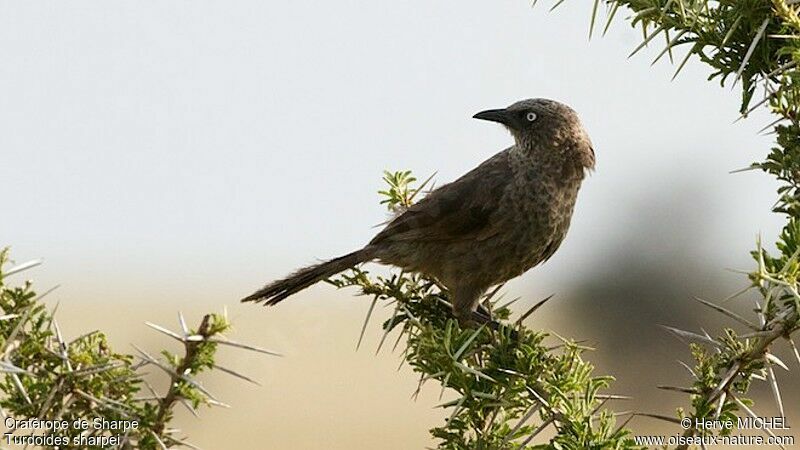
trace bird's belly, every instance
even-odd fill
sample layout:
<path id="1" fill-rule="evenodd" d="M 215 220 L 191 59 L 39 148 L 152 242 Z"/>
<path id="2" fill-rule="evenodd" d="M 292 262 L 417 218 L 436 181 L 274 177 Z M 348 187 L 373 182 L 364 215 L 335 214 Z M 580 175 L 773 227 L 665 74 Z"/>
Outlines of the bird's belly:
<path id="1" fill-rule="evenodd" d="M 490 242 L 485 242 L 484 247 L 476 249 L 476 253 L 480 255 L 488 255 L 490 260 L 488 265 L 494 269 L 494 278 L 493 283 L 499 283 L 518 276 L 547 259 L 561 242 L 563 236 L 557 236 L 555 229 L 538 224 L 515 230 Z"/>
<path id="2" fill-rule="evenodd" d="M 411 258 L 405 259 L 406 264 L 396 264 L 411 270 L 422 272 L 434 276 L 448 285 L 451 281 L 455 284 L 468 280 L 478 285 L 488 286 L 506 281 L 520 275 L 548 258 L 561 241 L 564 235 L 558 236 L 554 229 L 543 229 L 540 224 L 536 226 L 519 226 L 508 229 L 486 240 L 464 241 L 417 246 L 417 255 L 424 255 L 424 258 Z"/>

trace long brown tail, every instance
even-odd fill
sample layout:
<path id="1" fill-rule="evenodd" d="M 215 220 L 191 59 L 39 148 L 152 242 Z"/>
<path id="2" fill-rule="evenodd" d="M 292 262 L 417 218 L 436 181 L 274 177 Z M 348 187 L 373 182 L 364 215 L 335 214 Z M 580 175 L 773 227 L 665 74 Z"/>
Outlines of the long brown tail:
<path id="1" fill-rule="evenodd" d="M 266 305 L 274 305 L 288 297 L 310 286 L 331 276 L 348 269 L 360 263 L 373 259 L 372 249 L 366 247 L 349 254 L 315 265 L 300 269 L 284 279 L 274 281 L 251 295 L 242 299 L 242 302 L 262 302 Z"/>

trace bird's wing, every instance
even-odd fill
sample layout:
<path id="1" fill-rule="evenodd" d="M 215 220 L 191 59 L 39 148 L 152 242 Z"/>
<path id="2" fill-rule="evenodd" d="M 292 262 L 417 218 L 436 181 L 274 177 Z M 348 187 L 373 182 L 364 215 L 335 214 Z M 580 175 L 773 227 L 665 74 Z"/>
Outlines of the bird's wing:
<path id="1" fill-rule="evenodd" d="M 512 181 L 512 175 L 509 163 L 508 149 L 496 155 L 455 181 L 438 188 L 390 222 L 369 244 L 402 241 L 442 241 L 483 240 L 495 235 L 500 229 L 496 226 L 500 219 L 496 213 L 501 198 Z"/>

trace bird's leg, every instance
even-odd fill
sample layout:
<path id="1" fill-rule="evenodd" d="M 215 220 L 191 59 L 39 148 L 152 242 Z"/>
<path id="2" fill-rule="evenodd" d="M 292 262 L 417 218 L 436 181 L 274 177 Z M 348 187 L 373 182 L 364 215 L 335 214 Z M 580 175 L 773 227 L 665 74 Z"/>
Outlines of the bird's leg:
<path id="1" fill-rule="evenodd" d="M 511 327 L 511 325 L 502 323 L 493 319 L 489 316 L 480 311 L 474 311 L 471 318 L 473 323 L 485 324 L 495 331 L 502 331 L 502 329 L 507 327 L 511 329 L 511 335 L 513 339 L 518 340 L 518 332 Z"/>
<path id="2" fill-rule="evenodd" d="M 482 325 L 486 325 L 496 331 L 501 331 L 505 328 L 512 328 L 510 332 L 514 340 L 518 340 L 518 333 L 512 326 L 500 323 L 492 318 L 490 310 L 479 302 L 486 289 L 467 287 L 463 287 L 453 291 L 453 312 L 462 328 L 469 327 L 476 327 Z"/>
<path id="3" fill-rule="evenodd" d="M 477 308 L 477 312 L 482 315 L 490 319 L 491 319 L 492 315 L 490 310 L 482 303 L 478 303 Z"/>
<path id="4" fill-rule="evenodd" d="M 492 327 L 492 324 L 497 324 L 485 310 L 477 310 L 472 312 L 471 317 L 472 321 L 476 322 L 480 324 L 488 324 Z"/>
<path id="5" fill-rule="evenodd" d="M 494 320 L 491 316 L 490 310 L 479 302 L 486 289 L 470 287 L 462 287 L 454 290 L 453 305 L 453 312 L 462 327 L 476 327 L 482 325 L 486 325 L 494 330 L 499 331 L 504 325 Z"/>
<path id="6" fill-rule="evenodd" d="M 464 286 L 462 285 L 452 290 L 453 295 L 452 302 L 453 312 L 459 323 L 462 327 L 473 326 L 477 323 L 482 324 L 491 320 L 489 316 L 478 312 L 477 309 L 479 304 L 479 300 L 484 290 L 471 286 Z"/>
<path id="7" fill-rule="evenodd" d="M 454 309 L 453 314 L 457 320 L 461 328 L 467 328 L 474 327 L 478 325 L 485 323 L 490 320 L 486 317 L 475 311 L 462 311 Z"/>

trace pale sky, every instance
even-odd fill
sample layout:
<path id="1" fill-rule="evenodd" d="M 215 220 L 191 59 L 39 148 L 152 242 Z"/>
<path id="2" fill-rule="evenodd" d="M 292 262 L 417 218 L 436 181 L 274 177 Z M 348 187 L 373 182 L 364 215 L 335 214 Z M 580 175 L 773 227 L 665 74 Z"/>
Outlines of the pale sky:
<path id="1" fill-rule="evenodd" d="M 438 183 L 448 182 L 508 145 L 511 138 L 499 126 L 470 119 L 475 112 L 529 97 L 549 97 L 572 105 L 580 114 L 597 148 L 597 172 L 584 184 L 570 235 L 560 253 L 544 269 L 549 284 L 565 271 L 600 261 L 610 236 L 679 196 L 697 202 L 696 217 L 671 217 L 676 221 L 712 221 L 707 247 L 738 264 L 760 230 L 773 236 L 781 221 L 767 212 L 775 194 L 767 175 L 726 173 L 763 156 L 772 140 L 754 135 L 768 120 L 760 118 L 734 124 L 739 95 L 705 81 L 708 70 L 694 60 L 674 83 L 667 60 L 649 66 L 661 43 L 629 60 L 625 58 L 641 37 L 620 20 L 605 38 L 588 39 L 589 6 L 570 1 L 551 14 L 544 3 L 533 9 L 524 1 L 452 1 L 436 2 L 211 2 L 207 1 L 83 2 L 0 2 L 0 147 L 3 153 L 0 175 L 5 189 L 0 235 L 19 260 L 43 256 L 48 262 L 39 277 L 83 297 L 115 291 L 85 286 L 98 280 L 114 280 L 128 290 L 146 281 L 159 287 L 134 296 L 148 300 L 161 289 L 188 290 L 234 297 L 299 265 L 346 252 L 368 240 L 385 217 L 376 195 L 382 169 L 412 169 L 422 177 L 437 171 Z"/>
<path id="2" fill-rule="evenodd" d="M 638 265 L 688 252 L 715 268 L 750 268 L 748 253 L 760 231 L 770 243 L 783 221 L 768 210 L 775 198 L 773 181 L 762 173 L 728 174 L 766 155 L 773 138 L 755 135 L 770 120 L 763 114 L 734 124 L 740 93 L 707 81 L 708 68 L 692 60 L 674 83 L 668 59 L 649 65 L 664 43 L 660 38 L 635 58 L 626 58 L 642 37 L 620 18 L 605 38 L 588 39 L 590 4 L 571 0 L 551 14 L 545 1 L 533 9 L 524 0 L 273 2 L 251 1 L 222 2 L 192 1 L 0 1 L 0 179 L 3 191 L 0 218 L 0 245 L 11 245 L 17 261 L 43 257 L 46 265 L 28 273 L 42 290 L 58 283 L 62 314 L 84 320 L 61 325 L 72 334 L 116 320 L 131 327 L 111 328 L 118 337 L 143 334 L 139 322 L 182 309 L 217 310 L 227 304 L 241 320 L 240 329 L 258 344 L 306 357 L 307 370 L 326 370 L 326 345 L 340 345 L 349 359 L 360 317 L 335 326 L 348 330 L 346 342 L 328 336 L 307 316 L 297 317 L 297 304 L 314 308 L 315 321 L 353 298 L 322 287 L 301 295 L 297 302 L 270 312 L 235 305 L 239 297 L 298 266 L 347 252 L 367 242 L 385 216 L 377 195 L 383 169 L 412 169 L 422 178 L 436 171 L 438 184 L 452 180 L 510 144 L 510 136 L 498 125 L 470 119 L 475 112 L 531 97 L 547 97 L 567 103 L 579 112 L 597 150 L 597 170 L 583 185 L 569 236 L 553 259 L 512 285 L 512 293 L 532 298 L 568 289 L 571 277 L 598 269 L 626 243 L 623 237 L 639 223 L 666 222 L 645 241 Z M 258 393 L 299 410 L 262 412 L 302 426 L 304 399 L 345 390 L 352 374 L 328 374 L 341 385 L 290 388 L 271 385 Z M 323 408 L 319 420 L 330 448 L 354 448 L 342 430 L 327 421 Z M 287 359 L 269 366 L 276 383 L 289 382 L 299 368 Z M 372 408 L 361 411 L 363 420 L 377 420 L 364 433 L 399 423 L 389 410 L 383 423 Z M 432 411 L 425 405 L 426 424 L 406 423 L 419 443 L 426 442 Z M 387 380 L 375 375 L 371 391 L 362 378 L 364 402 L 387 387 Z M 264 423 L 245 406 L 239 417 L 255 428 Z M 408 383 L 392 392 L 404 400 L 414 385 L 408 371 Z M 286 440 L 303 449 L 298 433 L 283 430 Z M 93 320 L 79 308 L 98 303 Z M 369 368 L 374 360 L 368 352 L 357 357 Z M 332 410 L 342 414 L 339 397 L 332 396 Z M 380 359 L 382 365 L 395 367 L 396 359 Z M 319 342 L 309 357 L 307 342 Z M 413 416 L 415 405 L 403 405 Z"/>

